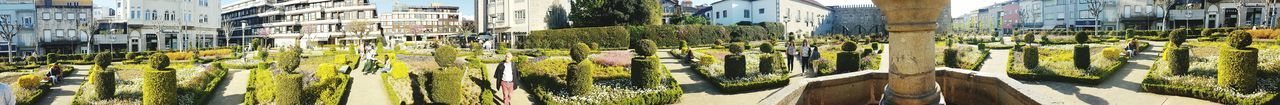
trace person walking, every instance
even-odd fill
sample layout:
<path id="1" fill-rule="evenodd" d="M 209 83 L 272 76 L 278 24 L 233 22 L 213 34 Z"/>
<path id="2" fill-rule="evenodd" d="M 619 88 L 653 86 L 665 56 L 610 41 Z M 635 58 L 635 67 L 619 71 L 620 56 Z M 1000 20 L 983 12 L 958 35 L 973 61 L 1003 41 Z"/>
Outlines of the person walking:
<path id="1" fill-rule="evenodd" d="M 13 91 L 9 85 L 5 83 L 0 83 L 0 105 L 15 105 L 17 100 L 15 98 Z"/>
<path id="2" fill-rule="evenodd" d="M 803 47 L 808 46 L 810 45 L 809 41 L 805 40 L 807 41 L 803 41 L 801 46 L 798 47 L 802 47 L 800 51 L 799 52 L 799 56 L 801 57 L 800 61 L 801 65 L 802 73 L 807 73 L 809 72 L 810 64 L 812 62 L 808 62 L 810 58 L 809 54 L 810 50 L 811 49 L 805 48 Z"/>
<path id="3" fill-rule="evenodd" d="M 810 55 L 810 59 L 807 61 L 804 62 L 812 62 L 822 57 L 819 50 L 817 46 L 811 43 L 807 49 L 809 49 L 811 54 Z M 812 66 L 815 64 L 810 63 L 810 66 L 809 66 L 812 72 L 817 73 L 817 70 Z"/>
<path id="4" fill-rule="evenodd" d="M 788 39 L 787 52 L 786 51 L 787 59 L 787 68 L 791 69 L 787 71 L 794 70 L 794 61 L 795 57 L 797 54 L 796 49 L 795 47 L 797 46 L 793 39 Z"/>
<path id="5" fill-rule="evenodd" d="M 499 84 L 502 91 L 503 96 L 502 97 L 503 101 L 503 105 L 510 105 L 510 97 L 514 88 L 514 74 L 515 70 L 511 61 L 514 57 L 509 53 L 506 54 L 506 59 L 501 62 L 497 67 L 499 73 L 497 74 L 501 74 L 500 77 L 501 83 Z"/>

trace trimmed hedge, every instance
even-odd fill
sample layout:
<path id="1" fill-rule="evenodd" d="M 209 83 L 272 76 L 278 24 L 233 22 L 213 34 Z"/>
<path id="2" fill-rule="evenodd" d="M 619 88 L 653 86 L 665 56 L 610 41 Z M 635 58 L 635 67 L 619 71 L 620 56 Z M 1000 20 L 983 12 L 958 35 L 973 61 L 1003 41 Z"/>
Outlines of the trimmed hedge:
<path id="1" fill-rule="evenodd" d="M 449 104 L 461 104 L 464 94 L 460 87 L 464 87 L 462 82 L 464 78 L 463 69 L 455 67 L 449 67 L 451 68 L 446 68 L 441 71 L 434 72 L 431 76 L 431 91 L 429 94 L 431 99 L 434 103 Z"/>
<path id="2" fill-rule="evenodd" d="M 759 71 L 758 72 L 762 74 L 771 74 L 775 72 L 777 70 L 788 70 L 785 66 L 785 64 L 781 54 L 774 53 L 770 53 L 768 54 L 764 54 L 759 57 L 758 66 Z"/>
<path id="3" fill-rule="evenodd" d="M 594 89 L 593 71 L 599 67 L 591 61 L 575 61 L 578 63 L 571 63 L 569 66 L 567 75 L 569 75 L 567 78 L 571 94 L 576 95 L 582 95 L 590 93 Z"/>
<path id="4" fill-rule="evenodd" d="M 303 98 L 302 92 L 303 88 L 303 81 L 302 74 L 293 74 L 286 73 L 282 74 L 278 74 L 274 79 L 275 83 L 276 81 L 275 87 L 274 104 L 279 105 L 301 105 L 303 102 L 302 98 Z"/>
<path id="5" fill-rule="evenodd" d="M 1181 75 L 1187 73 L 1189 69 L 1191 60 L 1190 52 L 1190 47 L 1187 47 L 1184 46 L 1180 47 L 1175 47 L 1170 49 L 1170 54 L 1167 59 L 1171 61 L 1170 65 L 1169 65 L 1171 69 L 1173 74 L 1177 75 Z"/>
<path id="6" fill-rule="evenodd" d="M 661 88 L 663 77 L 667 77 L 662 73 L 666 73 L 662 69 L 660 61 L 657 56 L 639 56 L 631 59 L 632 64 L 630 65 L 631 73 L 631 81 L 634 86 L 644 88 Z"/>
<path id="7" fill-rule="evenodd" d="M 960 68 L 958 56 L 958 51 L 955 49 L 950 48 L 946 48 L 943 52 L 943 63 L 945 67 L 956 68 Z"/>
<path id="8" fill-rule="evenodd" d="M 725 62 L 724 69 L 724 76 L 727 78 L 740 78 L 746 76 L 746 59 L 744 55 L 738 54 L 732 54 L 730 55 L 726 55 L 725 57 L 724 64 Z"/>
<path id="9" fill-rule="evenodd" d="M 442 45 L 435 49 L 436 51 L 433 55 L 434 58 L 438 66 L 442 68 L 449 67 L 454 67 L 454 62 L 450 62 L 456 60 L 458 51 L 455 47 L 445 44 L 447 45 Z"/>
<path id="10" fill-rule="evenodd" d="M 1219 54 L 1218 66 L 1217 81 L 1217 85 L 1221 87 L 1229 87 L 1236 90 L 1237 92 L 1246 93 L 1251 93 L 1256 90 L 1259 84 L 1257 79 L 1258 71 L 1258 49 L 1243 49 L 1221 48 Z"/>
<path id="11" fill-rule="evenodd" d="M 1073 56 L 1073 63 L 1075 67 L 1081 69 L 1085 69 L 1085 70 L 1089 69 L 1089 66 L 1092 61 L 1090 58 L 1091 54 L 1090 53 L 1090 49 L 1088 45 L 1076 45 L 1075 47 L 1074 45 Z"/>
<path id="12" fill-rule="evenodd" d="M 100 69 L 95 72 L 92 80 L 94 88 L 95 96 L 95 100 L 105 99 L 109 99 L 114 96 L 115 92 L 116 85 L 115 76 L 115 70 L 110 70 Z"/>
<path id="13" fill-rule="evenodd" d="M 1231 33 L 1233 34 L 1228 35 L 1226 42 L 1228 43 L 1229 47 L 1237 49 L 1245 49 L 1250 45 L 1253 43 L 1253 37 L 1247 32 L 1239 30 L 1235 31 Z"/>
<path id="14" fill-rule="evenodd" d="M 761 40 L 780 35 L 782 31 L 776 32 L 766 30 L 777 30 L 780 28 L 771 28 L 769 23 L 763 26 L 752 25 L 746 26 L 727 26 L 705 25 L 664 25 L 642 26 L 619 26 L 599 27 L 573 28 L 549 30 L 533 31 L 525 39 L 517 43 L 526 49 L 538 48 L 549 49 L 562 49 L 569 48 L 574 43 L 599 43 L 599 47 L 606 49 L 616 49 L 627 48 L 631 46 L 630 44 L 641 39 L 649 39 L 655 41 L 660 48 L 668 48 L 678 46 L 680 41 L 686 41 L 692 46 L 700 46 L 711 45 L 718 40 L 731 38 L 729 32 L 741 32 L 748 33 L 739 39 L 745 40 Z"/>
<path id="15" fill-rule="evenodd" d="M 150 69 L 145 71 L 144 76 L 142 105 L 173 105 L 178 104 L 178 94 L 177 80 L 176 75 L 174 70 L 168 69 Z M 166 60 L 160 60 L 163 61 L 168 61 Z M 157 57 L 153 57 L 153 59 Z"/>
<path id="16" fill-rule="evenodd" d="M 1034 45 L 1028 45 L 1024 47 L 1022 51 L 1023 51 L 1024 67 L 1028 67 L 1028 69 L 1033 69 L 1039 67 L 1039 59 L 1038 46 Z"/>
<path id="17" fill-rule="evenodd" d="M 580 62 L 585 61 L 592 51 L 593 52 L 587 44 L 583 43 L 576 43 L 570 50 L 570 57 L 576 62 Z"/>
<path id="18" fill-rule="evenodd" d="M 168 67 L 170 63 L 168 56 L 163 54 L 157 53 L 158 54 L 153 54 L 148 61 L 151 68 L 156 69 L 160 69 Z"/>

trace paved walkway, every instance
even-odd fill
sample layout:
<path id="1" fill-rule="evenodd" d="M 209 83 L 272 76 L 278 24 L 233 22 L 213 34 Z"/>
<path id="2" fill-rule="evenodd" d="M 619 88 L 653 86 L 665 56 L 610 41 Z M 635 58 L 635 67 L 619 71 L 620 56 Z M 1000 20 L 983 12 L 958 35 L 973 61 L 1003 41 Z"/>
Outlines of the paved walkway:
<path id="1" fill-rule="evenodd" d="M 375 73 L 370 74 L 366 74 L 361 71 L 357 70 L 351 72 L 350 76 L 352 77 L 352 85 L 350 89 L 350 92 L 347 98 L 347 105 L 391 105 L 390 101 L 388 97 L 380 75 Z M 362 64 L 368 63 L 367 60 L 361 60 Z"/>
<path id="2" fill-rule="evenodd" d="M 1010 49 L 991 49 L 989 55 L 989 59 L 983 63 L 982 68 L 981 66 L 980 72 L 985 73 L 995 74 L 996 76 L 1007 77 L 1007 68 L 1009 61 L 1009 55 L 1011 51 Z"/>
<path id="3" fill-rule="evenodd" d="M 207 105 L 233 105 L 242 104 L 244 100 L 244 96 L 246 92 L 250 72 L 246 70 L 240 69 L 236 69 L 232 70 L 229 70 L 228 74 L 220 84 L 214 91 L 216 96 L 212 97 L 212 99 L 208 101 Z"/>
<path id="4" fill-rule="evenodd" d="M 34 104 L 41 105 L 70 105 L 74 99 L 76 92 L 80 89 L 80 85 L 86 81 L 90 66 L 88 65 L 71 65 L 76 71 L 68 76 L 63 78 L 63 80 L 59 81 L 55 86 L 46 91 L 45 95 L 40 97 L 42 98 Z"/>
<path id="5" fill-rule="evenodd" d="M 684 93 L 681 97 L 681 101 L 674 104 L 683 105 L 747 105 L 756 104 L 778 89 L 773 89 L 744 93 L 730 94 L 720 93 L 713 83 L 700 76 L 697 71 L 690 68 L 693 65 L 685 65 L 679 62 L 680 60 L 672 56 L 668 53 L 659 53 L 658 55 L 662 64 L 668 68 L 671 72 L 672 77 L 679 83 Z M 796 85 L 795 81 L 799 78 L 805 78 L 802 76 L 797 76 L 799 73 L 798 69 L 792 71 L 791 75 L 793 75 L 792 83 Z M 670 51 L 670 49 L 658 50 L 664 52 Z"/>
<path id="6" fill-rule="evenodd" d="M 516 105 L 531 105 L 534 103 L 530 100 L 536 100 L 536 99 L 531 98 L 529 92 L 527 92 L 521 87 L 517 87 L 512 91 L 511 98 L 511 104 Z M 488 87 L 495 91 L 494 97 L 497 104 L 502 104 L 503 100 L 503 92 L 500 88 L 500 84 L 497 82 L 502 81 L 497 77 L 492 77 L 493 81 L 489 81 L 492 85 L 493 83 L 492 87 Z M 486 64 L 487 68 L 486 72 L 491 75 L 495 75 L 497 68 L 498 64 L 494 63 L 495 64 Z M 515 86 L 521 86 L 519 83 Z M 512 75 L 517 75 L 516 73 Z"/>
<path id="7" fill-rule="evenodd" d="M 1096 86 L 1088 86 L 1070 83 L 1035 81 L 1021 81 L 1025 87 L 1028 87 L 1035 92 L 1043 93 L 1044 97 L 1051 99 L 1047 104 L 1064 104 L 1075 105 L 1090 104 L 1097 105 L 1101 104 L 1124 105 L 1201 105 L 1220 104 L 1214 102 L 1187 97 L 1155 94 L 1144 92 L 1141 88 L 1141 82 L 1145 77 L 1155 60 L 1159 58 L 1159 54 L 1163 48 L 1164 42 L 1150 42 L 1152 46 L 1148 51 L 1142 52 L 1128 62 L 1129 63 L 1116 72 L 1102 83 Z M 993 57 L 1004 58 L 1008 58 L 1007 53 L 1003 54 L 993 52 Z M 1000 72 L 1008 68 L 1001 68 L 995 71 L 984 69 L 983 72 L 990 73 Z M 995 62 L 988 61 L 987 65 Z"/>

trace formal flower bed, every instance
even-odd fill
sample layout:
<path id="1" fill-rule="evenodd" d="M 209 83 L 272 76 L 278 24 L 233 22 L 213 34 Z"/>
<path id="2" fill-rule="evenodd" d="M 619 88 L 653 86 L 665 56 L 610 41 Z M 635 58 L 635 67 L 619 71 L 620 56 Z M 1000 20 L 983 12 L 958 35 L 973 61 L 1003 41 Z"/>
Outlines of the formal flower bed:
<path id="1" fill-rule="evenodd" d="M 979 49 L 975 46 L 956 45 L 955 46 L 948 47 L 957 50 L 957 64 L 957 68 L 977 71 L 982 65 L 988 57 L 989 53 L 986 49 Z M 935 62 L 937 67 L 945 67 L 948 62 L 944 62 L 944 49 L 949 48 L 946 46 L 935 46 Z"/>
<path id="2" fill-rule="evenodd" d="M 1275 63 L 1280 63 L 1280 61 L 1273 58 L 1280 58 L 1280 47 L 1273 43 L 1261 43 L 1255 42 L 1252 47 L 1259 49 L 1259 70 L 1256 82 L 1258 83 L 1258 91 L 1251 93 L 1243 93 L 1234 91 L 1229 87 L 1224 87 L 1217 85 L 1218 71 L 1219 50 L 1225 47 L 1225 42 L 1209 42 L 1191 41 L 1183 44 L 1190 47 L 1190 65 L 1186 73 L 1179 75 L 1175 75 L 1172 71 L 1170 65 L 1171 61 L 1168 57 L 1164 57 L 1156 61 L 1148 75 L 1142 82 L 1143 89 L 1149 92 L 1161 94 L 1167 94 L 1191 97 L 1229 104 L 1277 104 L 1268 102 L 1274 99 L 1280 91 L 1280 84 L 1275 84 L 1280 82 L 1280 76 L 1275 72 L 1280 70 Z"/>
<path id="3" fill-rule="evenodd" d="M 658 88 L 640 88 L 632 86 L 629 73 L 624 67 L 603 67 L 594 71 L 592 77 L 595 81 L 591 84 L 594 88 L 588 94 L 576 95 L 570 94 L 569 84 L 566 79 L 567 65 L 574 61 L 565 57 L 547 57 L 542 57 L 530 58 L 526 61 L 517 62 L 517 68 L 522 71 L 518 73 L 525 86 L 520 87 L 529 91 L 534 98 L 536 103 L 549 104 L 555 105 L 560 104 L 669 104 L 678 101 L 683 93 L 678 83 L 668 75 L 667 78 L 662 80 L 663 85 Z"/>
<path id="4" fill-rule="evenodd" d="M 838 57 L 838 53 L 841 52 L 840 46 L 836 45 L 831 45 L 829 46 L 820 46 L 819 49 L 821 58 L 814 60 L 813 65 L 818 70 L 818 74 L 823 76 L 835 74 L 835 70 L 834 65 L 837 65 L 836 58 Z M 885 52 L 885 46 L 882 44 L 875 47 L 870 47 L 873 45 L 864 44 L 860 44 L 858 48 L 861 48 L 853 52 L 862 52 L 858 54 L 862 56 L 860 64 L 863 70 L 879 70 L 882 58 L 881 54 Z M 796 67 L 803 67 L 798 63 L 793 65 Z M 823 68 L 824 65 L 829 65 L 831 68 Z M 801 60 L 800 58 L 796 58 L 797 61 Z"/>
<path id="5" fill-rule="evenodd" d="M 47 92 L 49 88 L 53 86 L 52 84 L 44 83 L 41 80 L 48 77 L 43 76 L 49 72 L 47 68 L 43 67 L 37 67 L 37 69 L 33 71 L 28 71 L 6 72 L 0 73 L 0 82 L 2 82 L 9 85 L 17 104 L 24 105 L 28 105 L 33 104 L 42 96 Z M 74 68 L 67 66 L 62 66 L 64 74 L 71 74 L 75 72 Z"/>
<path id="6" fill-rule="evenodd" d="M 789 70 L 778 70 L 766 69 L 771 70 L 774 72 L 768 74 L 760 73 L 762 69 L 759 68 L 760 54 L 746 54 L 746 65 L 747 75 L 740 78 L 732 78 L 726 77 L 724 69 L 725 63 L 723 60 L 715 59 L 711 59 L 712 56 L 696 54 L 694 55 L 701 58 L 693 65 L 693 69 L 697 70 L 700 76 L 712 81 L 719 89 L 722 93 L 740 93 L 779 88 L 788 85 L 790 80 Z M 782 67 L 786 65 L 778 65 Z"/>
<path id="7" fill-rule="evenodd" d="M 1024 52 L 1020 51 L 1011 52 L 1009 64 L 1008 75 L 1012 78 L 1022 80 L 1051 81 L 1075 83 L 1093 85 L 1100 83 L 1104 79 L 1111 76 L 1112 73 L 1124 65 L 1130 56 L 1122 56 L 1123 49 L 1127 46 L 1126 42 L 1120 42 L 1103 45 L 1090 45 L 1089 52 L 1103 52 L 1104 49 L 1114 49 L 1119 51 L 1112 53 L 1092 53 L 1090 57 L 1091 62 L 1087 69 L 1079 69 L 1073 66 L 1073 56 L 1072 49 L 1074 45 L 1059 45 L 1041 46 L 1038 50 L 1038 59 L 1037 67 L 1031 68 L 1024 66 Z M 1150 45 L 1146 43 L 1140 43 L 1139 48 L 1144 50 Z"/>
<path id="8" fill-rule="evenodd" d="M 993 42 L 991 43 L 982 43 L 989 49 L 1010 49 L 1014 47 L 1015 45 L 1016 44 L 1011 42 L 1005 43 Z"/>
<path id="9" fill-rule="evenodd" d="M 305 104 L 329 105 L 338 104 L 344 104 L 342 100 L 346 96 L 351 83 L 351 77 L 344 73 L 339 71 L 344 65 L 351 65 L 355 63 L 354 54 L 336 54 L 302 59 L 297 72 L 303 75 L 302 80 L 303 89 L 300 98 L 309 102 L 301 102 Z M 249 71 L 250 73 L 249 83 L 244 98 L 244 104 L 253 105 L 261 105 L 274 104 L 274 99 L 276 99 L 276 85 L 278 84 L 274 79 L 281 71 L 262 67 L 269 67 L 273 64 L 264 63 L 260 63 L 258 68 L 254 68 Z M 337 55 L 347 55 L 344 57 Z"/>
<path id="10" fill-rule="evenodd" d="M 151 68 L 146 64 L 126 64 L 122 65 L 113 65 L 107 69 L 114 69 L 116 74 L 115 81 L 115 91 L 111 98 L 89 98 L 97 96 L 91 94 L 99 93 L 95 89 L 99 84 L 95 84 L 95 72 L 91 72 L 88 76 L 87 81 L 82 84 L 80 89 L 75 96 L 74 103 L 81 104 L 114 104 L 118 105 L 129 104 L 141 104 L 142 98 L 144 77 L 143 79 L 142 75 L 145 71 Z M 176 71 L 179 91 L 177 97 L 179 104 L 203 104 L 208 100 L 213 90 L 227 73 L 225 69 L 219 70 L 214 70 L 204 66 L 197 65 L 190 63 L 182 63 L 168 66 Z"/>

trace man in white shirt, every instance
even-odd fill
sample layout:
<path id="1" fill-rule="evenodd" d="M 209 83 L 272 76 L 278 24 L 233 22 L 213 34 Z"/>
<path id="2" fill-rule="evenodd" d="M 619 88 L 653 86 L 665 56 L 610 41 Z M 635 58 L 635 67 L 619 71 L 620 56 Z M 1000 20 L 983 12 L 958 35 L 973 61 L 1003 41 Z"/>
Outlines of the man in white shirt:
<path id="1" fill-rule="evenodd" d="M 4 83 L 0 83 L 0 104 L 5 105 L 15 105 L 17 100 L 16 100 L 11 87 L 10 86 L 10 85 Z"/>
<path id="2" fill-rule="evenodd" d="M 515 70 L 511 61 L 511 59 L 515 58 L 509 53 L 506 54 L 506 59 L 499 64 L 498 69 L 501 70 L 500 80 L 501 80 L 500 86 L 503 92 L 503 101 L 504 105 L 510 105 L 510 95 L 511 95 L 514 88 L 514 74 Z"/>

